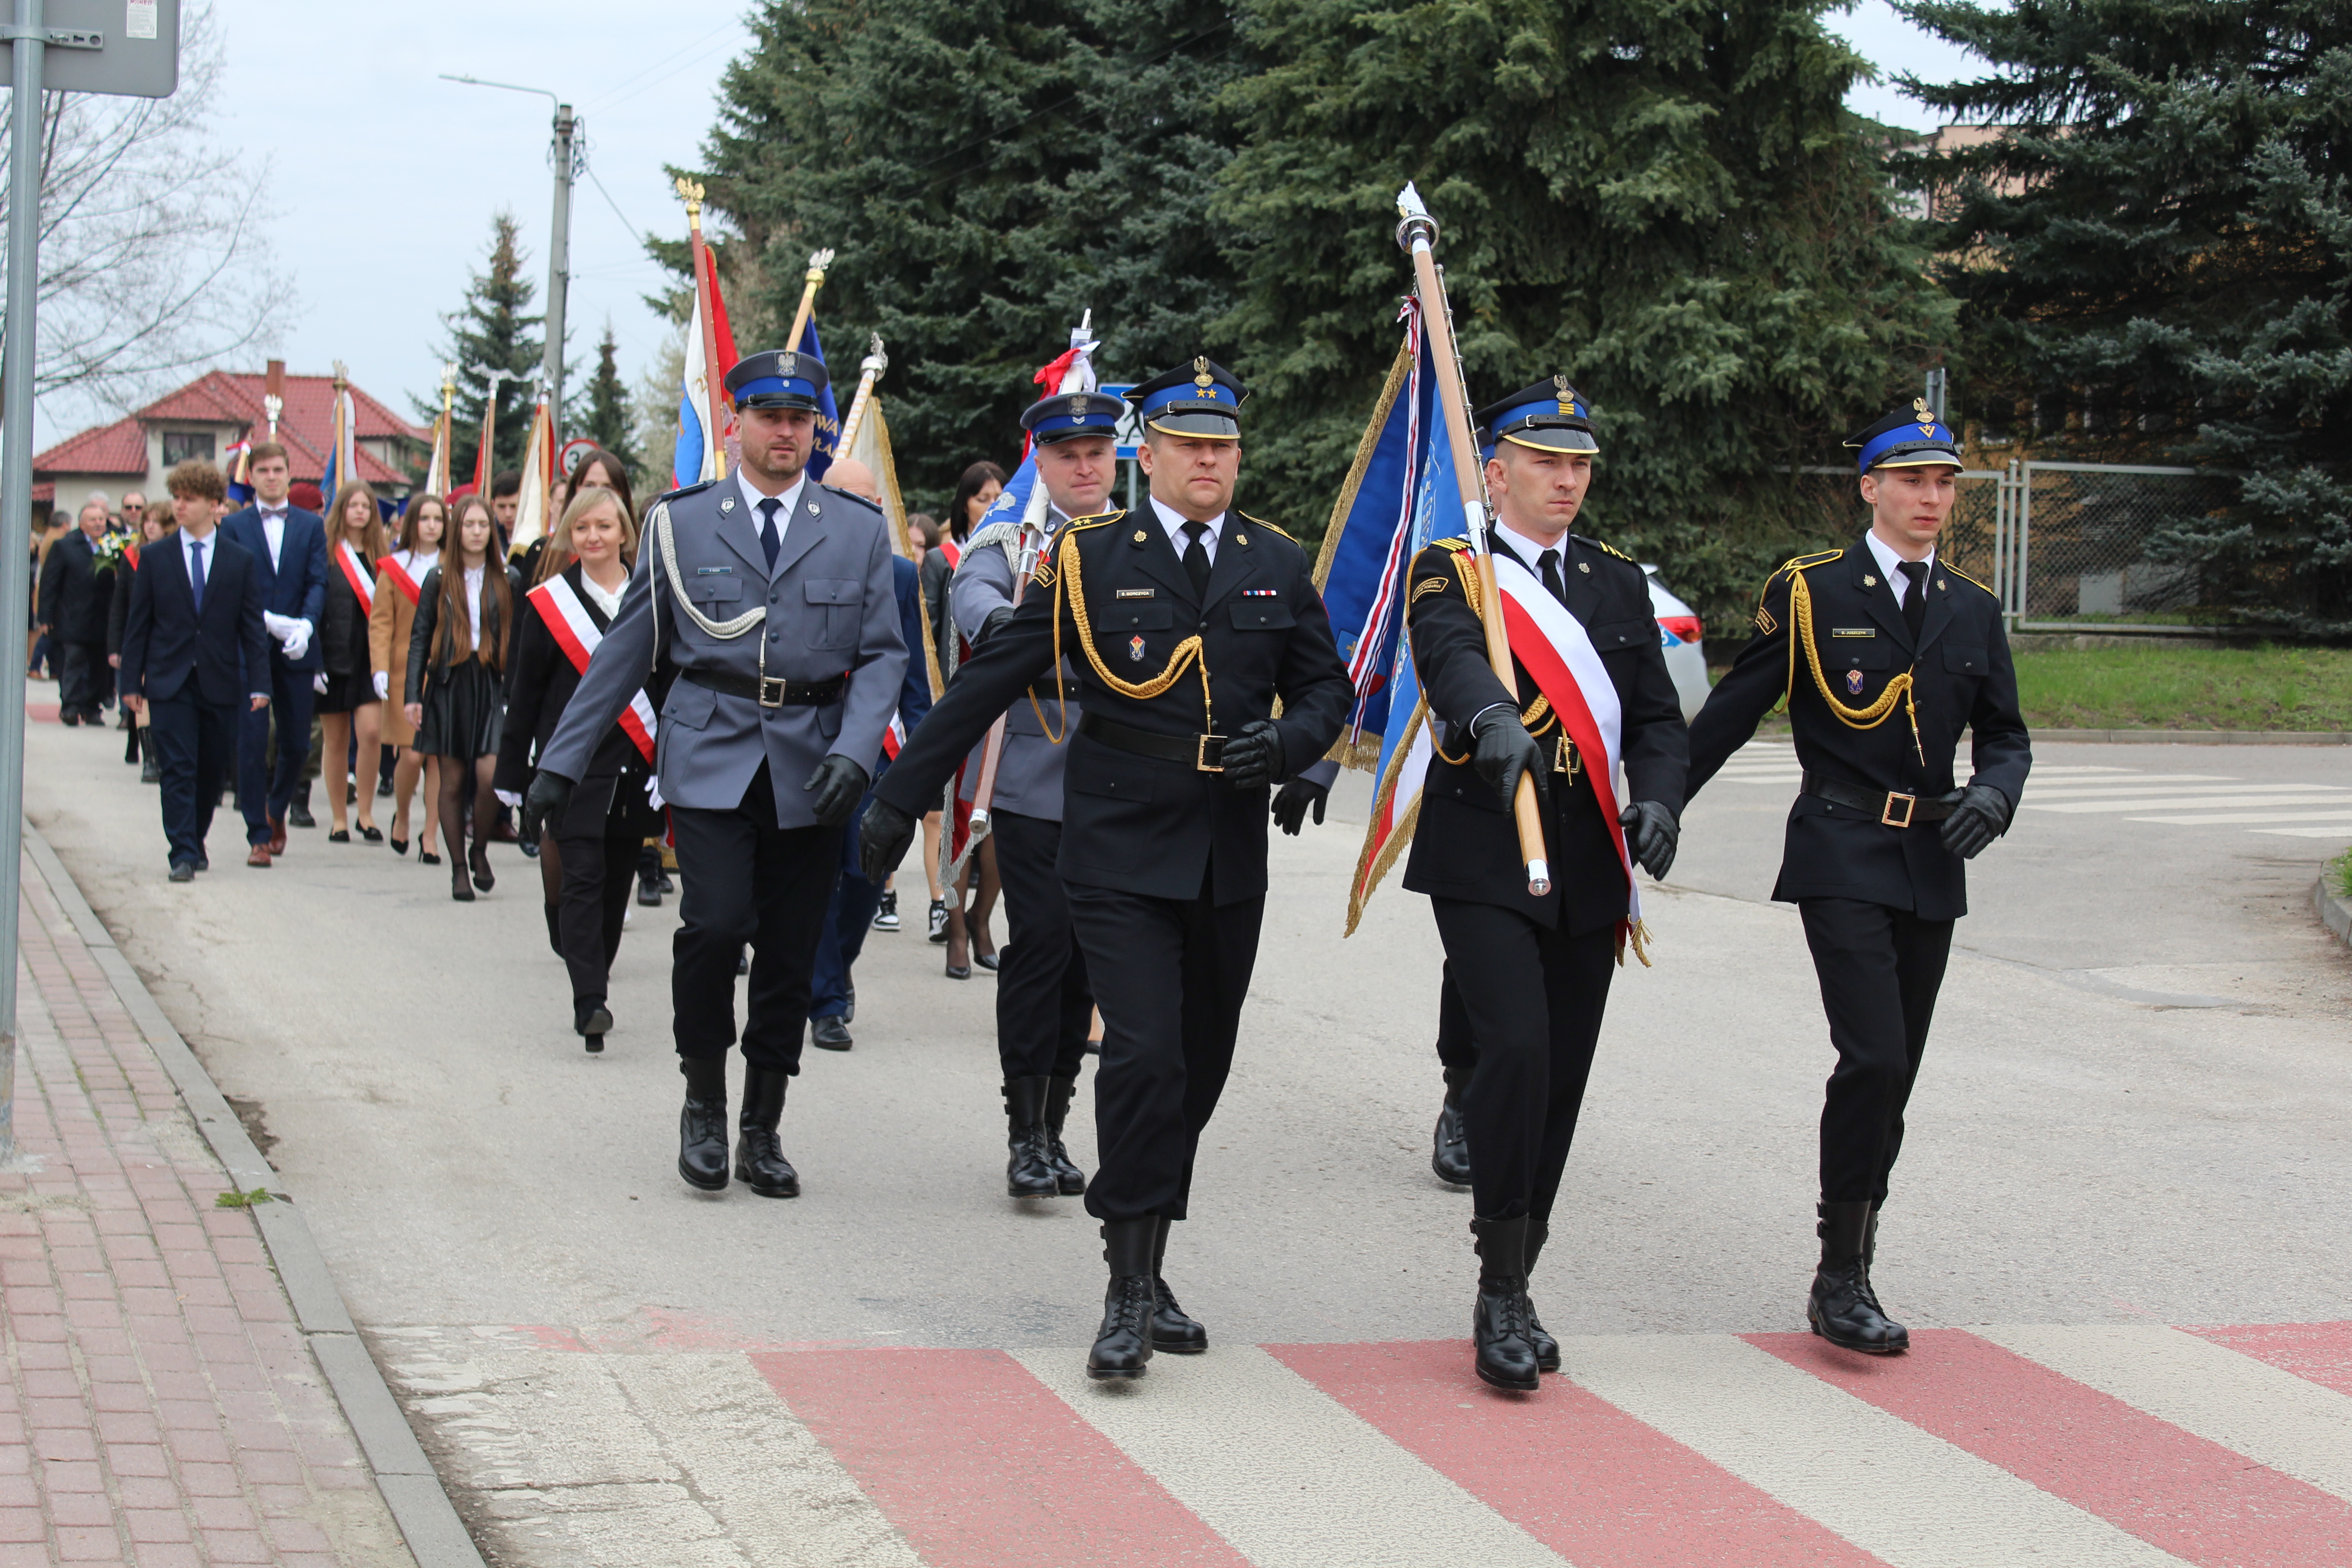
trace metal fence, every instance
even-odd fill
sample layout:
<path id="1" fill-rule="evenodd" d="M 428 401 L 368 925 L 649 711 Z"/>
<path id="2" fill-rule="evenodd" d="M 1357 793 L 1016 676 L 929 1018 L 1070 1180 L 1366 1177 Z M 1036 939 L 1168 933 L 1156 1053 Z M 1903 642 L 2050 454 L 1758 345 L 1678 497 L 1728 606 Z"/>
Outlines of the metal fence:
<path id="1" fill-rule="evenodd" d="M 1993 589 L 2014 629 L 2160 633 L 2210 630 L 2215 619 L 2228 619 L 2223 589 L 2176 540 L 2204 526 L 2236 497 L 2234 477 L 2199 468 L 2016 460 L 2003 469 L 1965 470 L 1940 549 L 1946 561 Z M 1850 468 L 1806 468 L 1799 479 L 1865 522 Z"/>

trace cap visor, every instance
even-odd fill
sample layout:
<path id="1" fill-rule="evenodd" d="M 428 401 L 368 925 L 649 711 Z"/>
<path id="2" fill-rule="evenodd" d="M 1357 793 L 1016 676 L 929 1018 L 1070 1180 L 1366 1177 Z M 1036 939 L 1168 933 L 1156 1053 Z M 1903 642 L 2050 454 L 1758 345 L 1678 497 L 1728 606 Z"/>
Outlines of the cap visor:
<path id="1" fill-rule="evenodd" d="M 1600 448 L 1591 432 L 1573 429 L 1535 427 L 1504 434 L 1502 439 L 1521 446 L 1539 450 L 1565 453 L 1596 454 Z"/>
<path id="2" fill-rule="evenodd" d="M 742 408 L 795 409 L 814 412 L 818 410 L 819 405 L 814 397 L 792 394 L 759 394 L 736 400 L 736 407 Z"/>
<path id="3" fill-rule="evenodd" d="M 1147 422 L 1150 428 L 1165 435 L 1200 438 L 1237 440 L 1240 433 L 1237 421 L 1228 415 L 1202 413 L 1162 413 Z"/>
<path id="4" fill-rule="evenodd" d="M 1895 468 L 1940 466 L 1958 468 L 1963 467 L 1958 454 L 1947 449 L 1914 448 L 1882 457 L 1871 466 L 1874 468 Z"/>

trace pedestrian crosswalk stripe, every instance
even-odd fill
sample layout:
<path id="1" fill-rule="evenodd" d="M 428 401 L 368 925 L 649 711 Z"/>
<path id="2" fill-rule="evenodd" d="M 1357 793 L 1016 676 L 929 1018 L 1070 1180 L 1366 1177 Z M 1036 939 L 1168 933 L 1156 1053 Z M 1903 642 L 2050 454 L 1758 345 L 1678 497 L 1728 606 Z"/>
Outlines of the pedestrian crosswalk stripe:
<path id="1" fill-rule="evenodd" d="M 2316 822 L 2341 822 L 2352 824 L 2352 802 L 2344 807 L 2331 810 L 2275 812 L 2226 812 L 2207 816 L 2172 816 L 2133 817 L 2128 820 L 2174 825 L 2235 825 L 2264 823 Z"/>
<path id="2" fill-rule="evenodd" d="M 2155 785 L 2208 784 L 2221 787 L 2249 787 L 2230 775 L 2184 774 L 2166 774 L 2059 781 L 2053 784 L 2043 781 L 2037 773 L 2029 781 L 2028 787 L 2036 797 L 2053 795 L 2071 795 L 2144 790 Z"/>
<path id="3" fill-rule="evenodd" d="M 2270 836 L 2327 839 L 2352 837 L 2352 824 L 2327 826 L 2288 828 L 2254 828 L 2254 832 Z"/>
<path id="4" fill-rule="evenodd" d="M 2249 791 L 2204 798 L 2171 794 L 2146 797 L 2135 796 L 2111 800 L 2040 802 L 2030 797 L 2022 804 L 2029 809 L 2064 814 L 2118 814 L 2156 810 L 2225 809 L 2294 805 L 2352 805 L 2352 795 L 2345 792 L 2261 794 Z"/>

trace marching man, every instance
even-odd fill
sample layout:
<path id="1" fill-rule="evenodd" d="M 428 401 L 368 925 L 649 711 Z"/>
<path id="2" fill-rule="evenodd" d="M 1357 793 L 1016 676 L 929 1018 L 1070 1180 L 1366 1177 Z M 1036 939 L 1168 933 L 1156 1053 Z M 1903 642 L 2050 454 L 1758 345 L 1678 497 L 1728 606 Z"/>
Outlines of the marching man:
<path id="1" fill-rule="evenodd" d="M 1675 855 L 1688 740 L 1640 566 L 1608 546 L 1569 531 L 1590 486 L 1597 447 L 1585 402 L 1563 376 L 1534 385 L 1478 413 L 1486 487 L 1497 517 L 1491 558 L 1513 651 L 1517 700 L 1489 663 L 1475 556 L 1465 540 L 1444 540 L 1422 551 L 1412 565 L 1406 619 L 1417 676 L 1444 736 L 1429 768 L 1403 887 L 1430 896 L 1455 997 L 1477 1047 L 1462 1113 L 1468 1135 L 1479 1279 L 1474 1318 L 1475 1371 L 1490 1386 L 1529 1392 L 1561 1364 L 1558 1344 L 1540 1326 L 1528 1292 L 1576 1126 L 1614 967 L 1641 935 L 1633 866 L 1663 878 Z M 1511 808 L 1522 774 L 1536 780 L 1551 879 L 1545 894 L 1532 895 Z"/>

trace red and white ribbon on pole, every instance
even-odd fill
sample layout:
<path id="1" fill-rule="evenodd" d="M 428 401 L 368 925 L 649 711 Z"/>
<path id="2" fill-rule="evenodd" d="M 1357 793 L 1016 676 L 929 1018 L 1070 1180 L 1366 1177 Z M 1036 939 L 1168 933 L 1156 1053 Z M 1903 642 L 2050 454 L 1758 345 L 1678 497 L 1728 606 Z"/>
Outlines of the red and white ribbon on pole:
<path id="1" fill-rule="evenodd" d="M 1490 554 L 1512 653 L 1535 679 L 1586 762 L 1587 772 L 1627 879 L 1629 903 L 1628 927 L 1638 926 L 1642 919 L 1638 888 L 1614 794 L 1622 753 L 1622 713 L 1616 689 L 1585 627 L 1511 552 L 1499 547 Z"/>
<path id="2" fill-rule="evenodd" d="M 374 577 L 349 540 L 340 541 L 336 555 L 337 563 L 363 612 L 373 612 Z"/>
<path id="3" fill-rule="evenodd" d="M 604 635 L 570 584 L 559 574 L 530 591 L 528 597 L 577 672 L 583 676 Z M 649 766 L 656 764 L 657 717 L 643 689 L 635 691 L 618 721 Z M 649 785 L 654 805 L 661 805 L 656 779 Z"/>

